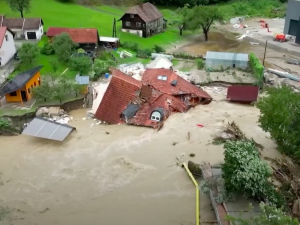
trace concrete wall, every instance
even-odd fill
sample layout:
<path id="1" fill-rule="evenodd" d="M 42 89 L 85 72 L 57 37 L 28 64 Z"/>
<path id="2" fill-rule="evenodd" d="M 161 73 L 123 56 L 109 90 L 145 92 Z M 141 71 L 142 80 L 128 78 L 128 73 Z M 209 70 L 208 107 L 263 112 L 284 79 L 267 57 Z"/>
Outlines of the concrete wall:
<path id="1" fill-rule="evenodd" d="M 284 34 L 289 34 L 290 20 L 298 20 L 299 22 L 300 16 L 300 1 L 298 0 L 289 0 L 285 19 Z"/>
<path id="2" fill-rule="evenodd" d="M 25 39 L 28 40 L 27 32 L 34 32 L 36 33 L 36 37 L 37 39 L 35 40 L 40 40 L 42 37 L 44 31 L 43 26 L 42 24 L 38 30 L 24 30 Z M 32 40 L 31 38 L 30 40 Z"/>
<path id="3" fill-rule="evenodd" d="M 1 65 L 1 67 L 7 64 L 7 63 L 14 55 L 16 51 L 13 35 L 8 31 L 6 29 L 6 33 L 5 36 L 7 35 L 8 39 L 7 42 L 5 37 L 4 39 L 2 45 L 0 49 Z"/>

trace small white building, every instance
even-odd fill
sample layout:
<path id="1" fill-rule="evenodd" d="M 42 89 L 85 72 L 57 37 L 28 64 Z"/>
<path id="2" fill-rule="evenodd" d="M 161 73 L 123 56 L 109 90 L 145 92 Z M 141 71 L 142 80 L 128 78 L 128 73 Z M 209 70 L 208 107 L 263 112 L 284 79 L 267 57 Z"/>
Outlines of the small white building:
<path id="1" fill-rule="evenodd" d="M 173 67 L 173 63 L 165 57 L 163 56 L 158 56 L 160 57 L 156 57 L 155 60 L 154 60 L 145 67 L 148 69 L 156 69 L 160 68 L 169 69 L 172 67 Z"/>
<path id="2" fill-rule="evenodd" d="M 2 16 L 2 20 L 0 17 L 0 27 L 4 26 L 7 27 L 15 33 L 15 38 L 17 39 L 36 40 L 40 40 L 42 36 L 44 33 L 43 24 L 44 26 L 43 20 L 40 18 L 7 18 L 4 16 Z"/>
<path id="3" fill-rule="evenodd" d="M 240 68 L 245 69 L 248 67 L 248 63 L 249 59 L 248 58 L 248 54 L 241 53 L 221 52 L 216 52 L 208 51 L 206 55 L 206 67 L 209 68 L 215 69 L 219 69 L 223 67 L 224 69 L 229 68 Z"/>
<path id="4" fill-rule="evenodd" d="M 2 67 L 6 65 L 9 60 L 13 57 L 16 52 L 16 46 L 15 48 L 14 38 L 15 34 L 9 29 L 6 27 L 0 27 L 0 67 Z"/>

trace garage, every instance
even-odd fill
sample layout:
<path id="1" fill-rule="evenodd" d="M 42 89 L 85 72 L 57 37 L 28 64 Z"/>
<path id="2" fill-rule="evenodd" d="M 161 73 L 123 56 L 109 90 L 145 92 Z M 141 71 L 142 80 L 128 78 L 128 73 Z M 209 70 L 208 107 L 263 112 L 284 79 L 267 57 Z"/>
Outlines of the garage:
<path id="1" fill-rule="evenodd" d="M 291 19 L 290 21 L 289 34 L 295 36 L 297 35 L 299 28 L 299 22 L 300 21 L 296 20 Z"/>
<path id="2" fill-rule="evenodd" d="M 27 32 L 27 38 L 30 39 L 37 39 L 36 32 Z"/>

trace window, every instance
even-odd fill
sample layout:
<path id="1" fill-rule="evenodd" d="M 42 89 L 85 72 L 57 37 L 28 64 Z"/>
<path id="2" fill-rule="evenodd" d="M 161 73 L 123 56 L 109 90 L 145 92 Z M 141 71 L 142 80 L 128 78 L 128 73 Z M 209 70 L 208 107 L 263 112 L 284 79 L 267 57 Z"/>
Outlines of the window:
<path id="1" fill-rule="evenodd" d="M 153 112 L 152 112 L 151 116 L 151 120 L 159 122 L 160 120 L 161 122 L 161 114 L 159 112 L 155 111 Z"/>
<path id="2" fill-rule="evenodd" d="M 38 82 L 39 86 L 41 84 L 39 79 Z"/>
<path id="3" fill-rule="evenodd" d="M 28 88 L 28 93 L 30 93 L 30 88 Z"/>
<path id="4" fill-rule="evenodd" d="M 36 82 L 34 82 L 34 86 L 36 86 Z"/>
<path id="5" fill-rule="evenodd" d="M 158 76 L 158 78 L 156 79 L 166 81 L 167 80 L 167 76 Z"/>
<path id="6" fill-rule="evenodd" d="M 5 40 L 8 41 L 9 40 L 8 35 L 5 35 Z"/>
<path id="7" fill-rule="evenodd" d="M 31 85 L 31 88 L 33 88 L 33 85 Z"/>
<path id="8" fill-rule="evenodd" d="M 136 22 L 136 27 L 141 27 L 141 23 L 140 22 Z"/>
<path id="9" fill-rule="evenodd" d="M 11 93 L 10 92 L 10 96 L 17 96 L 17 92 L 16 91 Z"/>
<path id="10" fill-rule="evenodd" d="M 134 18 L 134 15 L 132 14 L 131 13 L 130 18 Z"/>
<path id="11" fill-rule="evenodd" d="M 131 22 L 127 21 L 125 23 L 126 26 L 131 26 Z"/>

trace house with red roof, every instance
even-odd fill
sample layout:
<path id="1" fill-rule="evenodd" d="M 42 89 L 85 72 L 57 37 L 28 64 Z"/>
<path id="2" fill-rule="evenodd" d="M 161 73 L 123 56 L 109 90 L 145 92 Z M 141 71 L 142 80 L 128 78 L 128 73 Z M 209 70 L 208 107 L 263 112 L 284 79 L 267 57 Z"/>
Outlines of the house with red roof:
<path id="1" fill-rule="evenodd" d="M 14 55 L 16 52 L 16 46 L 15 48 L 14 38 L 15 34 L 9 28 L 5 27 L 0 27 L 0 67 L 1 67 L 5 66 Z"/>
<path id="2" fill-rule="evenodd" d="M 46 36 L 51 40 L 56 36 L 63 33 L 68 33 L 73 41 L 73 42 L 78 44 L 80 48 L 82 48 L 88 52 L 89 51 L 93 51 L 97 49 L 99 41 L 99 37 L 98 30 L 95 28 L 71 28 L 53 27 L 49 27 L 47 31 Z"/>
<path id="3" fill-rule="evenodd" d="M 161 128 L 165 120 L 174 113 L 179 112 L 185 112 L 191 107 L 201 104 L 209 104 L 213 98 L 200 88 L 179 77 L 176 73 L 154 69 L 149 72 L 145 71 L 146 76 L 143 75 L 142 81 L 139 81 L 131 77 L 116 69 L 111 69 L 112 75 L 109 85 L 95 114 L 95 117 L 101 121 L 111 124 L 127 123 L 127 124 L 150 127 L 157 128 Z M 161 79 L 162 73 L 164 77 Z"/>

